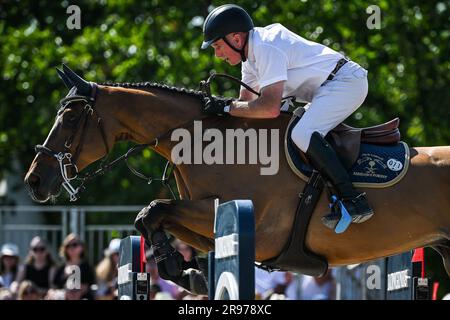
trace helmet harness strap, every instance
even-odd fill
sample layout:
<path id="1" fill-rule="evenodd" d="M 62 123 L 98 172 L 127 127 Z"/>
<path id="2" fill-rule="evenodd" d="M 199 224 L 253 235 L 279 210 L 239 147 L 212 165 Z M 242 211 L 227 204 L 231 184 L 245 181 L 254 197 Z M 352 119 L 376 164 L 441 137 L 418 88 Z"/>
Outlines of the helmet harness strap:
<path id="1" fill-rule="evenodd" d="M 234 46 L 224 37 L 222 38 L 227 45 L 232 49 L 237 52 L 240 53 L 242 62 L 245 62 L 247 59 L 245 55 L 245 48 L 248 42 L 249 36 L 249 32 L 247 32 L 247 33 L 244 44 L 241 49 L 238 49 Z"/>

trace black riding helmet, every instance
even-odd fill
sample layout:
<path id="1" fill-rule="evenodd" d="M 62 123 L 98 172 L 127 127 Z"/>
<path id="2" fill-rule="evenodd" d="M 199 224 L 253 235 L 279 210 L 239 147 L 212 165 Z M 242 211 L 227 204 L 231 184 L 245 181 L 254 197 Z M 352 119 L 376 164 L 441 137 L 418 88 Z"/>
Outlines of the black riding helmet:
<path id="1" fill-rule="evenodd" d="M 248 32 L 254 28 L 253 22 L 250 16 L 242 7 L 231 4 L 227 4 L 218 7 L 211 11 L 205 20 L 203 27 L 204 39 L 201 48 L 204 49 L 208 48 L 211 44 L 220 39 L 223 39 L 232 49 L 241 54 L 242 62 L 246 61 L 244 50 L 248 40 L 248 35 L 242 49 L 238 49 L 231 45 L 225 37 L 228 34 L 235 32 Z"/>

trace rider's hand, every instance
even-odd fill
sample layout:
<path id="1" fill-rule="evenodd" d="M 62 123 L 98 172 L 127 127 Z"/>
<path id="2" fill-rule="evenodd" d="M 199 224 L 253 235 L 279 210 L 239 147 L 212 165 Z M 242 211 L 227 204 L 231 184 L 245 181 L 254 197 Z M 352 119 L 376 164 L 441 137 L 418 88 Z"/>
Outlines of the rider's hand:
<path id="1" fill-rule="evenodd" d="M 232 99 L 227 99 L 227 100 L 205 97 L 205 105 L 203 109 L 203 113 L 207 114 L 224 115 L 228 112 L 224 111 L 225 107 L 230 105 L 232 101 Z"/>

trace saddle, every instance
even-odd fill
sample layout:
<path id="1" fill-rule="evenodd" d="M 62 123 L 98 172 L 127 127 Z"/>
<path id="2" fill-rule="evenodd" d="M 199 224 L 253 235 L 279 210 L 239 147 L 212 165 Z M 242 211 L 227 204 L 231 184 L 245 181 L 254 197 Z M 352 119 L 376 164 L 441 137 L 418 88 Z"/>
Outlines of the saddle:
<path id="1" fill-rule="evenodd" d="M 355 128 L 343 123 L 340 124 L 327 135 L 327 139 L 332 145 L 344 163 L 344 164 L 348 169 L 357 160 L 360 150 L 361 143 L 377 145 L 391 145 L 400 142 L 399 117 L 379 125 L 363 128 Z"/>

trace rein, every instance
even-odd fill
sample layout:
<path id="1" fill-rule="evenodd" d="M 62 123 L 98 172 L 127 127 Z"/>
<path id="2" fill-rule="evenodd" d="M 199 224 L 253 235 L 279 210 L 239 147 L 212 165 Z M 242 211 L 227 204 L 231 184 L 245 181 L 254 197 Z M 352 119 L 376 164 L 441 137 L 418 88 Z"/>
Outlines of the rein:
<path id="1" fill-rule="evenodd" d="M 261 93 L 256 91 L 248 85 L 237 78 L 233 76 L 227 74 L 219 73 L 212 73 L 207 80 L 202 80 L 199 85 L 199 90 L 211 100 L 213 99 L 211 92 L 210 85 L 212 80 L 219 77 L 228 79 L 239 84 L 251 92 L 259 97 Z M 282 107 L 286 101 L 289 106 L 294 106 L 296 101 L 296 97 L 291 95 L 291 96 L 282 97 L 281 102 Z"/>
<path id="2" fill-rule="evenodd" d="M 211 82 L 214 78 L 219 77 L 225 78 L 233 81 L 243 86 L 248 90 L 259 97 L 261 94 L 250 87 L 239 79 L 230 75 L 219 73 L 212 73 L 208 78 L 206 81 L 202 80 L 199 85 L 199 90 L 201 91 L 211 99 L 213 98 L 211 94 L 210 85 Z"/>

